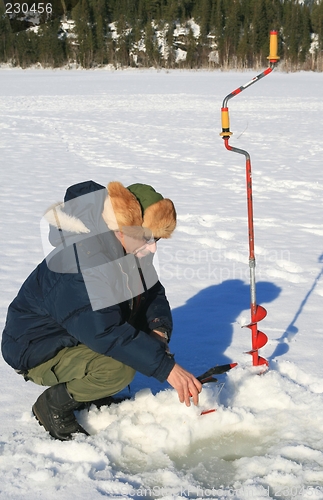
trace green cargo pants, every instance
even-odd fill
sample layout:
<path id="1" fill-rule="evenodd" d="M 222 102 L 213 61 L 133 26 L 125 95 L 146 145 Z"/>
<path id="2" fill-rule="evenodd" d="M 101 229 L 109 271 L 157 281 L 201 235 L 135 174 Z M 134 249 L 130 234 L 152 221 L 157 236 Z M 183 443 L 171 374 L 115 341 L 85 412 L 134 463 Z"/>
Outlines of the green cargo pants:
<path id="1" fill-rule="evenodd" d="M 93 401 L 105 397 L 116 394 L 124 388 L 133 380 L 135 373 L 134 369 L 110 357 L 96 353 L 84 345 L 80 343 L 78 346 L 65 348 L 58 352 L 55 357 L 40 365 L 27 371 L 26 379 L 30 380 L 37 384 L 45 386 L 52 386 L 61 383 L 66 383 L 67 390 L 76 401 L 81 402 Z"/>

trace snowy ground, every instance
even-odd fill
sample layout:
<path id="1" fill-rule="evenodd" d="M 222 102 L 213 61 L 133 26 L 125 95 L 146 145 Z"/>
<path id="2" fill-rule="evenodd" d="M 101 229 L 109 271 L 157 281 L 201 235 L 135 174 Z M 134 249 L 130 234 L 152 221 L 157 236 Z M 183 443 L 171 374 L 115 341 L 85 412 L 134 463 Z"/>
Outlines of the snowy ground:
<path id="1" fill-rule="evenodd" d="M 249 321 L 249 284 L 244 157 L 226 151 L 220 137 L 220 110 L 224 96 L 249 80 L 255 73 L 123 71 L 26 71 L 2 69 L 0 73 L 1 221 L 1 327 L 4 323 L 7 306 L 36 264 L 43 258 L 39 226 L 42 213 L 51 203 L 62 199 L 67 185 L 90 179 L 105 185 L 112 180 L 151 183 L 175 202 L 179 216 L 178 231 L 170 241 L 160 241 L 157 257 L 161 279 L 167 290 L 174 316 L 175 328 L 171 346 L 178 362 L 197 375 L 214 365 L 234 361 L 240 365 L 220 380 L 225 383 L 223 390 L 211 385 L 204 387 L 199 408 L 181 406 L 173 389 L 139 375 L 131 386 L 132 400 L 105 409 L 80 412 L 78 417 L 92 437 L 79 436 L 72 442 L 52 441 L 31 415 L 31 406 L 43 388 L 25 382 L 0 359 L 1 392 L 0 499 L 22 500 L 129 498 L 235 498 L 323 499 L 323 368 L 322 357 L 323 237 L 322 200 L 323 74 L 274 72 L 229 102 L 233 145 L 249 150 L 252 159 L 257 270 L 257 302 L 267 308 L 268 315 L 259 325 L 270 339 L 260 353 L 270 361 L 270 370 L 260 377 L 251 366 L 251 357 L 243 353 L 251 348 L 250 331 L 240 327 Z M 216 412 L 200 416 L 201 409 L 217 408 Z"/>

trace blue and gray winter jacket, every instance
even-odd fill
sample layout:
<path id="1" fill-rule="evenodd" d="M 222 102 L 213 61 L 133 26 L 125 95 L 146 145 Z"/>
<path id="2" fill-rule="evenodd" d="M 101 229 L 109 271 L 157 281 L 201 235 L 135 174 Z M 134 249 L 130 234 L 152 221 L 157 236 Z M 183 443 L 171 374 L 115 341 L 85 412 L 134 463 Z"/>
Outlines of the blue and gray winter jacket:
<path id="1" fill-rule="evenodd" d="M 123 248 L 112 231 L 109 231 L 101 216 L 107 192 L 104 187 L 91 181 L 69 187 L 63 203 L 51 211 L 49 240 L 55 248 L 38 266 L 27 279 L 9 307 L 6 323 L 2 338 L 2 354 L 7 363 L 15 369 L 24 372 L 54 357 L 62 348 L 75 346 L 81 342 L 94 351 L 111 357 L 148 376 L 152 376 L 162 382 L 166 380 L 175 362 L 167 353 L 164 344 L 150 337 L 146 332 L 162 327 L 171 335 L 172 321 L 169 305 L 163 287 L 159 281 L 152 263 L 152 255 L 138 260 L 132 255 L 125 255 Z"/>

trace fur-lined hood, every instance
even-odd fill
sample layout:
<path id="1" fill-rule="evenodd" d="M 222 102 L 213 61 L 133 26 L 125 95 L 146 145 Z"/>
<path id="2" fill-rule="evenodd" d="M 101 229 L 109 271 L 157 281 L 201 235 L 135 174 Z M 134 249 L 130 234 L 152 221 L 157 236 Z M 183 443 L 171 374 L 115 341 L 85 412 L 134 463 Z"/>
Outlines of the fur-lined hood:
<path id="1" fill-rule="evenodd" d="M 102 211 L 107 192 L 103 186 L 91 181 L 81 183 L 70 186 L 67 190 L 64 198 L 64 202 L 59 202 L 52 205 L 48 208 L 44 215 L 44 219 L 50 224 L 49 240 L 52 245 L 56 247 L 61 244 L 65 245 L 73 242 L 76 236 L 78 241 L 93 236 L 109 231 L 102 218 Z"/>

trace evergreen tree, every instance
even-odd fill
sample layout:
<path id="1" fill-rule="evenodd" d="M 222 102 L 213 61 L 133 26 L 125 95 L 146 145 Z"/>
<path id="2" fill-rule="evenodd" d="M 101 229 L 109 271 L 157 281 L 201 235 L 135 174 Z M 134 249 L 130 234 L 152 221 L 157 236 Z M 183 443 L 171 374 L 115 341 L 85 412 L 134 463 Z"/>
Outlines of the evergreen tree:
<path id="1" fill-rule="evenodd" d="M 175 27 L 173 22 L 169 22 L 168 24 L 168 28 L 166 36 L 166 41 L 168 49 L 168 52 L 166 60 L 166 64 L 169 68 L 173 68 L 175 64 L 175 60 L 174 39 L 174 29 Z"/>
<path id="2" fill-rule="evenodd" d="M 64 44 L 65 45 L 64 41 L 58 38 L 59 24 L 59 19 L 54 20 L 46 23 L 41 26 L 38 33 L 38 53 L 39 61 L 43 66 L 56 67 L 63 65 L 66 61 Z"/>
<path id="3" fill-rule="evenodd" d="M 73 11 L 73 18 L 75 22 L 75 33 L 77 36 L 77 43 L 78 47 L 77 56 L 77 61 L 85 68 L 90 68 L 93 63 L 94 42 L 93 31 L 93 20 L 92 16 L 91 7 L 89 0 L 80 0 Z"/>
<path id="4" fill-rule="evenodd" d="M 130 66 L 130 60 L 131 28 L 127 22 L 126 17 L 127 16 L 121 15 L 119 19 L 116 24 L 117 24 L 117 28 L 118 36 L 116 43 L 116 52 L 115 56 L 117 64 L 123 66 Z"/>
<path id="5" fill-rule="evenodd" d="M 194 17 L 200 26 L 200 35 L 202 44 L 207 42 L 207 35 L 209 34 L 211 27 L 210 20 L 211 22 L 211 13 L 212 5 L 211 0 L 202 0 L 197 4 L 199 9 L 194 9 L 193 14 Z"/>
<path id="6" fill-rule="evenodd" d="M 34 32 L 30 31 L 23 31 L 14 34 L 14 38 L 13 63 L 17 66 L 21 67 L 24 69 L 30 66 L 39 62 L 38 45 L 39 38 Z"/>
<path id="7" fill-rule="evenodd" d="M 305 5 L 301 12 L 300 29 L 300 51 L 299 58 L 300 62 L 305 62 L 308 57 L 309 51 L 311 44 L 311 27 L 310 12 L 309 8 Z"/>
<path id="8" fill-rule="evenodd" d="M 237 62 L 238 66 L 245 67 L 252 67 L 254 63 L 254 51 L 250 49 L 252 45 L 251 43 L 252 31 L 253 28 L 252 21 L 254 15 L 253 8 L 253 3 L 248 0 L 241 0 L 241 18 L 241 27 L 240 38 L 239 43 L 237 49 Z"/>
<path id="9" fill-rule="evenodd" d="M 307 6 L 299 4 L 296 0 L 291 0 L 284 4 L 283 11 L 284 19 L 283 17 L 284 30 L 283 28 L 284 55 L 283 53 L 286 63 L 292 68 L 298 68 L 299 62 L 304 62 L 308 53 L 308 50 L 310 46 L 310 14 Z"/>
<path id="10" fill-rule="evenodd" d="M 190 26 L 189 31 L 187 38 L 186 46 L 187 52 L 185 64 L 186 67 L 191 68 L 189 69 L 196 68 L 198 65 L 198 54 L 196 40 L 194 36 L 194 34 Z"/>
<path id="11" fill-rule="evenodd" d="M 269 30 L 278 30 L 282 25 L 282 14 L 283 6 L 281 0 L 266 0 L 266 8 Z"/>
<path id="12" fill-rule="evenodd" d="M 13 57 L 13 53 L 14 37 L 12 33 L 10 23 L 8 18 L 5 14 L 4 4 L 1 1 L 0 6 L 0 62 L 7 62 L 11 61 Z"/>
<path id="13" fill-rule="evenodd" d="M 151 21 L 148 21 L 145 31 L 145 36 L 146 58 L 147 56 L 146 63 L 147 66 L 155 66 L 159 67 L 160 63 L 160 54 L 158 48 L 158 44 L 156 39 L 155 30 L 153 26 Z"/>
<path id="14" fill-rule="evenodd" d="M 241 22 L 241 17 L 240 4 L 239 0 L 231 0 L 229 3 L 224 2 L 225 22 L 223 37 L 223 42 L 220 59 L 224 67 L 227 68 L 235 64 L 236 58 L 236 53 L 240 38 Z"/>
<path id="15" fill-rule="evenodd" d="M 320 1 L 314 4 L 312 12 L 311 19 L 312 24 L 314 33 L 317 34 L 318 42 L 318 50 L 321 51 L 323 50 L 323 1 L 321 0 Z"/>
<path id="16" fill-rule="evenodd" d="M 145 28 L 147 24 L 148 20 L 150 20 L 149 8 L 147 8 L 147 0 L 139 0 L 137 12 L 137 18 L 141 29 L 145 29 Z"/>
<path id="17" fill-rule="evenodd" d="M 267 17 L 266 0 L 254 0 L 253 7 L 252 27 L 251 31 L 250 42 L 253 48 L 254 56 L 253 65 L 260 66 L 266 64 L 266 58 L 268 55 L 269 25 Z"/>
<path id="18" fill-rule="evenodd" d="M 107 38 L 107 22 L 108 14 L 105 0 L 96 0 L 93 4 L 93 11 L 94 25 L 93 29 L 94 35 L 94 59 L 97 64 L 102 65 L 107 63 L 107 46 L 106 42 Z"/>
<path id="19" fill-rule="evenodd" d="M 222 65 L 222 55 L 224 51 L 224 41 L 225 17 L 224 0 L 215 0 L 212 9 L 211 17 L 213 29 L 211 31 L 215 35 L 215 40 L 220 58 L 219 61 Z"/>

